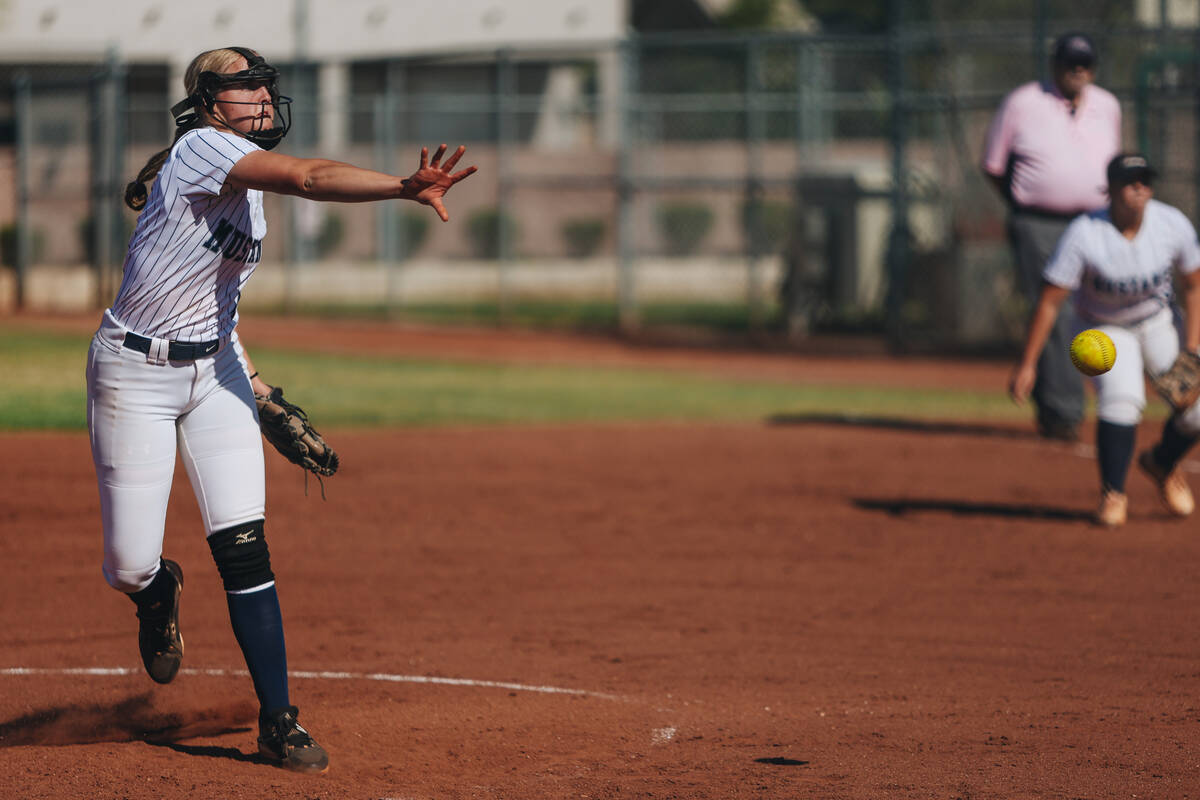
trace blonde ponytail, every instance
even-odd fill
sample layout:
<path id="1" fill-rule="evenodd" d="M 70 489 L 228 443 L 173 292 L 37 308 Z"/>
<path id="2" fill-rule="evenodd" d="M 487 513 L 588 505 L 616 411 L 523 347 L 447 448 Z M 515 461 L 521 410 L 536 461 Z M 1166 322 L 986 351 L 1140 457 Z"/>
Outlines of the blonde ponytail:
<path id="1" fill-rule="evenodd" d="M 139 212 L 145 207 L 148 197 L 147 184 L 155 179 L 175 144 L 183 134 L 207 124 L 207 120 L 198 108 L 198 113 L 192 121 L 185 125 L 177 127 L 171 145 L 151 156 L 138 173 L 136 178 L 126 186 L 124 197 L 125 203 L 130 209 Z M 200 73 L 206 71 L 222 71 L 242 55 L 226 47 L 204 52 L 195 57 L 189 65 L 184 76 L 185 90 L 190 97 L 196 90 Z"/>

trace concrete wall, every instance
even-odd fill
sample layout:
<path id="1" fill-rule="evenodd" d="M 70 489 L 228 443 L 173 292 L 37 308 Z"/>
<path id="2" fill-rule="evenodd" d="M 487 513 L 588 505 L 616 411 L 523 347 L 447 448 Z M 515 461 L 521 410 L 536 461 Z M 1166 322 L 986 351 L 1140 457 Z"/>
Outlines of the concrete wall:
<path id="1" fill-rule="evenodd" d="M 542 44 L 569 47 L 587 41 L 611 41 L 626 33 L 625 0 L 455 0 L 454 4 L 390 2 L 386 0 L 260 0 L 248 3 L 197 3 L 160 0 L 111 0 L 101 3 L 42 0 L 3 0 L 0 4 L 0 61 L 8 62 L 94 59 L 111 47 L 131 61 L 156 61 L 183 65 L 201 50 L 234 44 L 250 46 L 280 61 L 290 60 L 299 50 L 313 60 L 340 61 L 430 52 Z"/>
<path id="2" fill-rule="evenodd" d="M 401 308 L 405 303 L 486 301 L 496 299 L 502 282 L 509 299 L 564 300 L 616 300 L 618 265 L 613 257 L 576 260 L 525 260 L 500 266 L 497 262 L 418 259 L 398 265 L 363 262 L 324 261 L 292 267 L 274 261 L 261 264 L 244 291 L 240 308 L 249 312 L 262 307 L 278 308 L 287 301 L 305 304 L 358 305 L 388 302 Z M 674 301 L 739 302 L 746 300 L 748 289 L 747 262 L 738 258 L 700 257 L 685 259 L 640 259 L 636 266 L 636 295 L 639 301 L 670 300 Z M 95 274 L 89 267 L 38 265 L 31 270 L 25 289 L 26 310 L 72 312 L 98 309 Z M 782 261 L 777 256 L 761 260 L 757 277 L 769 300 L 782 277 Z M 0 314 L 15 311 L 15 277 L 10 269 L 0 268 Z"/>

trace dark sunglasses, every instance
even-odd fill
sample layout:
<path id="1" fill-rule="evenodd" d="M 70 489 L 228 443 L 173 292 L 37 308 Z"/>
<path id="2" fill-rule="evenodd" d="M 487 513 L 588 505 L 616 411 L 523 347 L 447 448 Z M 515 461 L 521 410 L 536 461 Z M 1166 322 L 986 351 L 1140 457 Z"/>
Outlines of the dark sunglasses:
<path id="1" fill-rule="evenodd" d="M 1090 70 L 1094 69 L 1095 63 L 1094 59 L 1083 57 L 1073 57 L 1069 56 L 1062 59 L 1058 62 L 1061 67 L 1068 70 L 1079 68 Z"/>

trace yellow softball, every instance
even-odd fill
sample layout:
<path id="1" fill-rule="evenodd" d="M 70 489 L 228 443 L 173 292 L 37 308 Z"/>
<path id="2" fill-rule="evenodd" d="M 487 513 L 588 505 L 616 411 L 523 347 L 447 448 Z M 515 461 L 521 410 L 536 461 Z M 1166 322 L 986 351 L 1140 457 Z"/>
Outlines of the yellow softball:
<path id="1" fill-rule="evenodd" d="M 1079 333 L 1073 340 L 1070 346 L 1070 357 L 1075 367 L 1085 375 L 1094 376 L 1102 374 L 1110 370 L 1115 362 L 1116 352 L 1114 343 L 1106 333 L 1097 329 L 1088 329 Z"/>

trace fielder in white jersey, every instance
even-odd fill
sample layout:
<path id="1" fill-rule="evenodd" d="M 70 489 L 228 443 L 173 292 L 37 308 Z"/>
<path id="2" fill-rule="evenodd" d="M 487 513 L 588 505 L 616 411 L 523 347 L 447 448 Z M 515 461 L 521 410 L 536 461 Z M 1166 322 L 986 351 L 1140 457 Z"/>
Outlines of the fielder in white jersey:
<path id="1" fill-rule="evenodd" d="M 1112 370 L 1091 379 L 1097 395 L 1097 452 L 1101 481 L 1101 496 L 1095 522 L 1110 528 L 1125 523 L 1127 516 L 1126 478 L 1134 450 L 1137 429 L 1146 404 L 1145 375 L 1159 375 L 1171 367 L 1183 346 L 1195 351 L 1200 345 L 1200 246 L 1194 226 L 1180 210 L 1152 198 L 1155 171 L 1141 155 L 1120 154 L 1107 167 L 1109 208 L 1077 217 L 1067 228 L 1043 273 L 1044 283 L 1019 362 L 1011 375 L 1009 389 L 1014 399 L 1023 403 L 1033 387 L 1037 360 L 1061 305 L 1072 293 L 1081 328 L 1099 328 L 1110 336 L 1118 353 Z M 1160 443 L 1140 455 L 1138 464 L 1157 485 L 1168 510 L 1184 517 L 1194 510 L 1193 496 L 1176 465 L 1200 434 L 1200 406 L 1193 406 L 1168 419 Z M 1173 284 L 1177 275 L 1183 287 L 1185 314 L 1182 321 L 1173 300 Z"/>
<path id="2" fill-rule="evenodd" d="M 257 265 L 267 227 L 263 212 L 263 191 L 347 202 L 401 198 L 429 204 L 443 220 L 449 219 L 441 197 L 476 168 L 451 173 L 465 149 L 461 147 L 442 164 L 443 144 L 431 160 L 423 149 L 419 169 L 404 179 L 332 161 L 294 158 L 269 152 L 288 132 L 290 99 L 278 93 L 278 72 L 248 48 L 222 48 L 197 55 L 185 74 L 187 98 L 172 109 L 178 128 L 173 146 L 153 156 L 126 190 L 126 203 L 142 212 L 130 242 L 121 287 L 92 341 L 87 364 L 88 424 L 99 489 L 104 535 L 103 575 L 111 586 L 132 596 L 139 620 L 139 649 L 148 674 L 157 682 L 169 683 L 177 674 L 184 651 L 178 618 L 183 569 L 162 556 L 166 513 L 176 455 L 181 456 L 199 505 L 204 531 L 226 590 L 231 622 L 260 703 L 258 751 L 273 761 L 298 772 L 320 772 L 328 766 L 327 754 L 296 721 L 298 711 L 289 698 L 282 619 L 264 531 L 265 511 L 264 463 L 254 392 L 269 393 L 237 338 L 237 305 L 241 290 Z"/>

